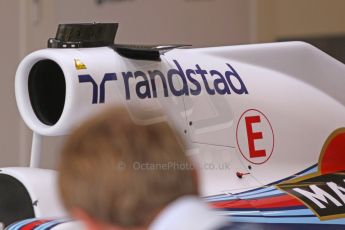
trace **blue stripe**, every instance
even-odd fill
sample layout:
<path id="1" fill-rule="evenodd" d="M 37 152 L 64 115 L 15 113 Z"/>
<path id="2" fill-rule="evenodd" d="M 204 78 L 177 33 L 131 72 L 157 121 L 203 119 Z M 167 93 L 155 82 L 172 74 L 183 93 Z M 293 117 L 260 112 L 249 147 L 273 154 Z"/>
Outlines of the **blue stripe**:
<path id="1" fill-rule="evenodd" d="M 222 201 L 228 201 L 240 199 L 244 198 L 244 200 L 246 196 L 253 196 L 253 197 L 257 194 L 261 194 L 268 193 L 274 191 L 280 191 L 272 187 L 262 187 L 255 189 L 255 191 L 250 190 L 250 191 L 239 193 L 235 195 L 218 195 L 218 197 L 208 198 L 205 199 L 209 202 Z M 203 197 L 204 199 L 206 198 L 205 197 Z"/>
<path id="2" fill-rule="evenodd" d="M 35 227 L 35 230 L 47 230 L 51 229 L 56 226 L 60 224 L 66 223 L 67 222 L 71 220 L 69 219 L 60 219 L 58 220 L 54 220 L 47 222 Z M 39 220 L 41 219 L 35 218 L 31 218 L 33 219 L 29 219 L 17 222 L 7 227 L 6 230 L 19 230 L 23 227 L 27 226 L 27 225 Z"/>
<path id="3" fill-rule="evenodd" d="M 287 180 L 289 180 L 296 177 L 296 178 L 310 173 L 316 172 L 317 170 L 318 165 L 316 164 L 312 166 L 311 166 L 304 170 L 286 178 L 276 181 L 267 185 L 268 186 L 275 185 Z"/>
<path id="4" fill-rule="evenodd" d="M 229 199 L 233 197 L 232 194 L 217 194 L 219 195 L 207 196 L 201 197 L 206 200 L 212 200 L 210 201 L 215 200 Z"/>
<path id="5" fill-rule="evenodd" d="M 272 189 L 272 190 L 260 193 L 253 195 L 245 196 L 241 196 L 238 198 L 245 200 L 255 199 L 259 198 L 268 197 L 279 196 L 284 194 L 286 194 L 281 191 L 276 189 Z"/>
<path id="6" fill-rule="evenodd" d="M 228 201 L 226 200 L 232 201 L 230 200 L 243 199 L 248 199 L 256 197 L 256 196 L 254 195 L 262 194 L 258 197 L 270 196 L 272 194 L 284 194 L 284 193 L 277 189 L 273 187 L 272 186 L 284 181 L 311 173 L 316 172 L 317 170 L 317 164 L 315 164 L 302 171 L 297 173 L 294 175 L 285 178 L 274 182 L 267 185 L 266 186 L 253 189 L 243 192 L 236 193 L 232 194 L 222 194 L 203 197 L 207 202 Z M 269 193 L 266 195 L 264 193 Z"/>
<path id="7" fill-rule="evenodd" d="M 245 192 L 239 196 L 242 196 L 240 197 L 245 196 L 251 196 L 264 193 L 269 192 L 276 190 L 276 189 L 271 186 L 269 187 L 265 187 L 258 191 L 252 192 Z"/>
<path id="8" fill-rule="evenodd" d="M 263 216 L 269 217 L 272 216 L 278 216 L 282 215 L 286 216 L 301 215 L 314 215 L 312 211 L 308 209 L 294 209 L 292 210 L 284 210 L 266 211 L 260 211 L 256 210 L 246 211 L 220 211 L 218 212 L 222 215 L 232 216 L 243 215 L 256 215 L 259 213 Z"/>
<path id="9" fill-rule="evenodd" d="M 8 226 L 7 230 L 17 230 L 24 226 L 37 220 L 36 218 L 33 218 L 29 219 L 17 222 L 12 224 Z"/>
<path id="10" fill-rule="evenodd" d="M 294 215 L 284 216 L 273 216 L 269 217 L 261 215 L 235 215 L 237 216 L 233 216 L 237 218 L 238 217 L 250 217 L 265 218 L 300 218 L 311 217 L 315 217 L 315 215 L 298 215 L 292 216 Z"/>
<path id="11" fill-rule="evenodd" d="M 225 196 L 212 198 L 207 198 L 203 197 L 203 199 L 207 202 L 211 202 L 226 201 L 236 200 L 239 198 L 234 196 L 228 195 Z"/>

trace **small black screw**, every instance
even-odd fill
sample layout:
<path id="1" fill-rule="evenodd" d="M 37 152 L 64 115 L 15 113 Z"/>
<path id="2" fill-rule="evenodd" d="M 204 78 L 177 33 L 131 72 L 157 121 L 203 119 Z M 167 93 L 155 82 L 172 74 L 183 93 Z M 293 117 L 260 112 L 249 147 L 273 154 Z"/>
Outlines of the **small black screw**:
<path id="1" fill-rule="evenodd" d="M 248 169 L 251 170 L 252 168 L 252 166 L 250 165 L 248 165 Z"/>
<path id="2" fill-rule="evenodd" d="M 192 122 L 191 120 L 189 123 L 189 124 L 191 127 L 193 123 Z"/>

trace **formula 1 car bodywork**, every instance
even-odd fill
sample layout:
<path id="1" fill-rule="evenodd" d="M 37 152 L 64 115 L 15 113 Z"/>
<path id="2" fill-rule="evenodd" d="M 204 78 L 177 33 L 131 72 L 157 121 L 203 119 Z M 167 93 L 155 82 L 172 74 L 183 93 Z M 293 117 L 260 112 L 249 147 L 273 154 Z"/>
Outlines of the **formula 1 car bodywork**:
<path id="1" fill-rule="evenodd" d="M 176 46 L 159 46 L 153 47 L 114 45 L 90 39 L 61 36 L 70 28 L 65 25 L 55 39 L 49 41 L 51 48 L 37 51 L 25 57 L 18 67 L 15 82 L 15 90 L 18 107 L 25 122 L 36 135 L 66 135 L 75 126 L 91 115 L 110 105 L 125 105 L 132 118 L 144 124 L 166 120 L 174 124 L 189 143 L 188 154 L 198 167 L 202 194 L 209 203 L 233 223 L 260 226 L 264 229 L 298 229 L 302 227 L 316 229 L 338 229 L 345 226 L 345 160 L 345 66 L 341 63 L 309 44 L 296 42 L 190 49 L 181 49 Z M 4 168 L 0 177 L 8 177 L 21 182 L 23 191 L 28 194 L 26 204 L 32 211 L 23 216 L 14 216 L 6 220 L 6 225 L 21 219 L 32 218 L 63 218 L 65 213 L 59 204 L 54 183 L 56 174 L 48 170 L 46 179 L 36 176 L 46 170 L 30 168 Z M 14 229 L 33 223 L 51 226 L 66 223 L 39 222 L 32 220 L 8 227 Z M 139 107 L 144 108 L 148 113 L 139 115 L 135 110 Z M 82 28 L 81 32 L 99 24 L 93 24 Z M 148 163 L 137 167 L 151 167 Z M 24 169 L 30 173 L 21 173 Z"/>

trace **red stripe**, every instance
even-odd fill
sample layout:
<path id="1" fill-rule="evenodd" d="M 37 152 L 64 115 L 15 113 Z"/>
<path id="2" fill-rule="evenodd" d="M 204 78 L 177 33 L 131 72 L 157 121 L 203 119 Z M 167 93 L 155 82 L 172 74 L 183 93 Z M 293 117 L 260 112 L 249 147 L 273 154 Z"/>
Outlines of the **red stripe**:
<path id="1" fill-rule="evenodd" d="M 40 225 L 46 223 L 50 221 L 51 220 L 38 220 L 34 221 L 26 225 L 19 229 L 24 230 L 31 230 Z"/>
<path id="2" fill-rule="evenodd" d="M 305 206 L 300 201 L 293 197 L 286 194 L 285 195 L 273 197 L 249 200 L 236 200 L 226 201 L 214 202 L 210 204 L 215 208 L 230 208 L 247 209 L 251 209 L 255 208 L 259 209 L 270 208 L 279 208 L 295 206 Z"/>

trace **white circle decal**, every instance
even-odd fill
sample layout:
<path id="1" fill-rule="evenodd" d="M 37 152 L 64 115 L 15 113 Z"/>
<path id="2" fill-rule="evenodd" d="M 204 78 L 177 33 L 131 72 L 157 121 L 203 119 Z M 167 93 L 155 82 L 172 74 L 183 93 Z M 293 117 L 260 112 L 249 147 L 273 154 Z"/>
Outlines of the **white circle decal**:
<path id="1" fill-rule="evenodd" d="M 263 113 L 258 110 L 254 109 L 249 109 L 242 114 L 238 122 L 236 131 L 236 135 L 237 145 L 241 154 L 245 159 L 251 163 L 256 164 L 262 164 L 268 161 L 271 156 L 273 152 L 274 146 L 274 135 L 273 130 L 271 124 L 268 119 Z"/>

